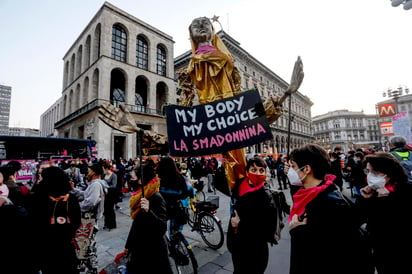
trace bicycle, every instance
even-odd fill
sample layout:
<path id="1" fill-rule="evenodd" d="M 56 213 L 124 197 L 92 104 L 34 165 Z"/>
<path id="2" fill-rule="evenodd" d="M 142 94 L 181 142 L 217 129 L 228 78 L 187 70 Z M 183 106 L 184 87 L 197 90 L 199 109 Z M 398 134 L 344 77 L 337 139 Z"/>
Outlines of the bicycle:
<path id="1" fill-rule="evenodd" d="M 220 219 L 216 215 L 216 209 L 220 206 L 218 205 L 219 197 L 217 196 L 209 196 L 211 199 L 204 201 L 197 202 L 193 199 L 191 199 L 187 215 L 187 222 L 192 229 L 200 234 L 203 241 L 211 248 L 216 250 L 223 246 L 224 240 L 224 234 Z"/>
<path id="2" fill-rule="evenodd" d="M 197 267 L 198 269 L 198 264 L 193 251 L 192 247 L 181 232 L 176 232 L 169 237 L 168 235 L 165 236 L 167 242 L 169 253 L 170 261 L 173 273 L 178 274 L 197 274 L 198 272 Z"/>

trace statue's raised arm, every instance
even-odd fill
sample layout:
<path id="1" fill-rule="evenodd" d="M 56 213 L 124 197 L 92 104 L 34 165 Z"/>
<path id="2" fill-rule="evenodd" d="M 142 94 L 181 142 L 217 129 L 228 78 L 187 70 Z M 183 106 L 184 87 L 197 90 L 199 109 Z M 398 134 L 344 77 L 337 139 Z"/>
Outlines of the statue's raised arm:
<path id="1" fill-rule="evenodd" d="M 127 108 L 121 103 L 118 108 L 107 102 L 104 102 L 99 109 L 99 118 L 105 123 L 111 127 L 120 131 L 127 133 L 132 133 L 139 132 L 143 133 L 143 138 L 142 143 L 143 153 L 146 155 L 154 151 L 158 152 L 167 153 L 168 149 L 168 144 L 167 137 L 154 131 L 144 130 L 136 125 L 136 121 L 133 116 Z"/>
<path id="2" fill-rule="evenodd" d="M 132 133 L 139 132 L 140 128 L 136 126 L 136 122 L 132 115 L 126 107 L 121 103 L 118 108 L 107 102 L 103 102 L 99 109 L 99 118 L 108 125 L 113 128 L 126 133 Z"/>
<path id="3" fill-rule="evenodd" d="M 290 84 L 286 92 L 291 94 L 297 91 L 299 88 L 303 80 L 304 76 L 303 68 L 303 64 L 301 59 L 299 55 L 298 58 L 294 65 L 294 67 L 292 75 Z"/>

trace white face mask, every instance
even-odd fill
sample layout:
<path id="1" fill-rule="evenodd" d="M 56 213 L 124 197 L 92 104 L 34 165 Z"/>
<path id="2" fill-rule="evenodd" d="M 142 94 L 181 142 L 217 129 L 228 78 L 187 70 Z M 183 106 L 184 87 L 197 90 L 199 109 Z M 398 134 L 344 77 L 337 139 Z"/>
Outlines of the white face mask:
<path id="1" fill-rule="evenodd" d="M 298 175 L 296 170 L 291 167 L 290 167 L 288 171 L 287 176 L 291 185 L 302 186 L 302 178 L 303 180 L 306 176 L 306 174 L 301 178 L 299 178 L 299 175 Z M 304 167 L 297 169 L 300 170 L 304 168 Z"/>
<path id="2" fill-rule="evenodd" d="M 386 182 L 386 175 L 382 176 L 380 175 L 376 175 L 370 172 L 367 174 L 367 178 L 368 186 L 375 190 L 376 190 L 385 186 Z"/>

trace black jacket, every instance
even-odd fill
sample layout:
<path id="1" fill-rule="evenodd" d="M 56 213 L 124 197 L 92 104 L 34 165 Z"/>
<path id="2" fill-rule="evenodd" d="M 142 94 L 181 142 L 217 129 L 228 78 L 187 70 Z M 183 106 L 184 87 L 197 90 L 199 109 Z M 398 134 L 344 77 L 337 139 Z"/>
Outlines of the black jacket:
<path id="1" fill-rule="evenodd" d="M 410 268 L 412 237 L 410 220 L 412 205 L 412 185 L 406 183 L 396 184 L 394 191 L 385 197 L 377 197 L 376 194 L 370 198 L 366 199 L 362 197 L 358 198 L 356 203 L 367 223 L 367 228 L 370 234 L 371 245 L 374 250 L 374 255 L 379 274 L 399 274 L 409 272 L 405 270 Z"/>
<path id="2" fill-rule="evenodd" d="M 360 223 L 360 219 L 353 204 L 343 196 L 343 194 L 338 190 L 336 185 L 332 184 L 306 205 L 307 224 L 298 226 L 290 230 L 291 240 L 291 245 L 290 274 L 313 273 L 322 274 L 331 273 L 335 274 L 360 273 L 364 274 L 373 273 L 370 267 L 370 254 L 366 243 L 359 232 Z"/>
<path id="3" fill-rule="evenodd" d="M 167 229 L 166 205 L 165 201 L 160 193 L 154 193 L 149 199 L 149 211 L 145 212 L 141 211 L 133 221 L 125 246 L 129 251 L 130 255 L 130 259 L 127 266 L 129 274 L 140 273 L 138 274 L 161 273 L 171 273 L 168 257 L 167 245 L 164 237 Z"/>
<path id="4" fill-rule="evenodd" d="M 240 197 L 238 195 L 238 189 L 241 181 L 238 181 L 232 191 L 232 198 L 233 208 L 237 211 L 240 221 L 236 232 L 232 226 L 230 220 L 227 235 L 227 242 L 228 250 L 232 253 L 232 257 L 235 270 L 235 273 L 263 273 L 267 265 L 268 257 L 268 241 L 273 238 L 276 225 L 276 220 L 275 216 L 277 213 L 273 199 L 269 190 L 266 186 L 254 192 L 247 193 Z"/>

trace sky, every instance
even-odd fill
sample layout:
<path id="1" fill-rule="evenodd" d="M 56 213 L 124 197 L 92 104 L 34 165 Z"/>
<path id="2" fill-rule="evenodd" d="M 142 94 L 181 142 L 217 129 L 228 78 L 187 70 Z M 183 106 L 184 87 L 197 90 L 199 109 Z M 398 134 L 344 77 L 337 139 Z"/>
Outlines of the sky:
<path id="1" fill-rule="evenodd" d="M 391 7 L 391 0 L 349 0 L 341 1 L 319 0 L 211 0 L 205 1 L 181 0 L 177 1 L 163 0 L 111 0 L 110 3 L 173 37 L 175 42 L 174 58 L 190 49 L 188 26 L 194 18 L 219 16 L 220 25 L 215 23 L 215 30 L 222 29 L 239 42 L 241 47 L 284 80 L 289 82 L 295 60 L 301 55 L 305 76 L 299 91 L 313 102 L 312 117 L 336 110 L 363 111 L 367 114 L 376 114 L 375 104 L 388 98 L 382 95 L 384 91 L 402 86 L 412 88 L 412 54 L 408 54 L 412 44 L 412 36 L 408 27 L 412 26 L 412 10 L 406 11 L 401 7 Z M 12 98 L 10 114 L 10 127 L 39 128 L 41 115 L 62 95 L 63 57 L 71 46 L 103 4 L 103 0 L 0 0 L 0 84 L 12 87 Z"/>

